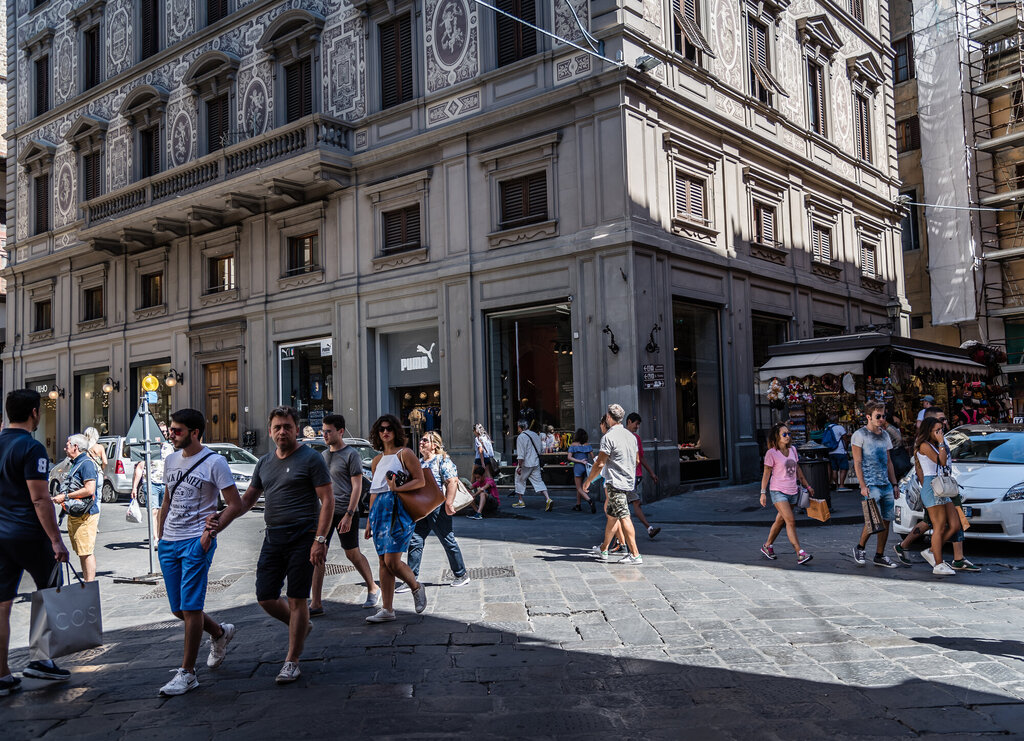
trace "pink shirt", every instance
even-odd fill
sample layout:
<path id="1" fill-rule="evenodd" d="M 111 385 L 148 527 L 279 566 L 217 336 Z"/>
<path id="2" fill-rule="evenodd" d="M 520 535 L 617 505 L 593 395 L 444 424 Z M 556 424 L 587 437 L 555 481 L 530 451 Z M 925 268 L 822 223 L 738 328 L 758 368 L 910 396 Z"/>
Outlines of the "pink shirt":
<path id="1" fill-rule="evenodd" d="M 787 458 L 777 449 L 773 447 L 768 450 L 765 456 L 764 465 L 772 468 L 769 489 L 775 491 L 792 496 L 798 494 L 797 483 L 797 469 L 798 455 L 795 447 L 790 446 Z"/>

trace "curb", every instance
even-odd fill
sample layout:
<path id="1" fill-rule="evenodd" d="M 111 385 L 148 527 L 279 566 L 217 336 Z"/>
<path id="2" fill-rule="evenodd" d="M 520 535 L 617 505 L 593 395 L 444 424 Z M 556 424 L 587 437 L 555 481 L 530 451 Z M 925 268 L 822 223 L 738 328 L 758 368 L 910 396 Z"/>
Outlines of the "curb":
<path id="1" fill-rule="evenodd" d="M 770 527 L 775 521 L 773 517 L 771 520 L 756 521 L 746 520 L 659 520 L 656 524 L 687 525 L 735 526 L 756 527 Z M 806 527 L 838 525 L 863 524 L 863 515 L 838 516 L 832 517 L 826 524 L 809 518 L 798 519 L 796 523 L 797 527 Z"/>

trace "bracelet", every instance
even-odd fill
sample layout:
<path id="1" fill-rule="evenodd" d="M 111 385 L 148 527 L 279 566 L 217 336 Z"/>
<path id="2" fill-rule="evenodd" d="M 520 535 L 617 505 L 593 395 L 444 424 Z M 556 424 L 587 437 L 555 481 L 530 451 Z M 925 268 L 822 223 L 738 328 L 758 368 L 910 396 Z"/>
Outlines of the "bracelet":
<path id="1" fill-rule="evenodd" d="M 348 516 L 354 516 L 355 512 L 353 511 L 347 511 L 347 509 L 345 513 L 343 516 L 347 515 Z"/>

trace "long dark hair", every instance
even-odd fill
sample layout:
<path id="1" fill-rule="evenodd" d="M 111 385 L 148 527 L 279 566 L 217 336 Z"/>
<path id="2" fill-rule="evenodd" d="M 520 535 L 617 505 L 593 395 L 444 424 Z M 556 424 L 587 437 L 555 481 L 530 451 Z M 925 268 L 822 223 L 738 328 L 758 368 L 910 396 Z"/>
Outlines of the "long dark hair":
<path id="1" fill-rule="evenodd" d="M 788 429 L 788 424 L 781 422 L 774 425 L 769 432 L 769 447 L 777 449 L 781 451 L 781 431 L 784 427 Z"/>
<path id="2" fill-rule="evenodd" d="M 917 433 L 914 443 L 914 451 L 916 452 L 920 447 L 926 443 L 930 443 L 930 439 L 933 431 L 936 426 L 941 426 L 942 422 L 936 417 L 925 417 Z"/>
<path id="3" fill-rule="evenodd" d="M 406 437 L 404 429 L 396 416 L 391 414 L 386 414 L 379 417 L 372 425 L 369 438 L 372 447 L 377 450 L 383 451 L 383 445 L 380 438 L 380 426 L 385 423 L 389 423 L 393 431 L 393 438 L 395 447 L 400 448 L 406 445 Z"/>

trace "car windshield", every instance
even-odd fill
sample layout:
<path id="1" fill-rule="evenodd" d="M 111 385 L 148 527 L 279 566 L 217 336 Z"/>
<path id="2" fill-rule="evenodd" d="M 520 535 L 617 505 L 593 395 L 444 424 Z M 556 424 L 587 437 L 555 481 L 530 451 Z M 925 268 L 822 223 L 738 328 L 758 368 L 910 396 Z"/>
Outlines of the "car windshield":
<path id="1" fill-rule="evenodd" d="M 964 463 L 980 463 L 1017 464 L 1024 463 L 1024 432 L 1014 432 L 968 433 L 953 431 L 947 434 L 946 439 L 951 451 L 953 461 Z"/>
<path id="2" fill-rule="evenodd" d="M 352 444 L 351 447 L 355 448 L 359 454 L 365 466 L 369 466 L 378 453 L 371 447 L 367 445 L 357 444 Z"/>
<path id="3" fill-rule="evenodd" d="M 215 448 L 214 450 L 227 460 L 228 464 L 254 464 L 258 462 L 258 459 L 246 450 L 239 448 Z"/>

